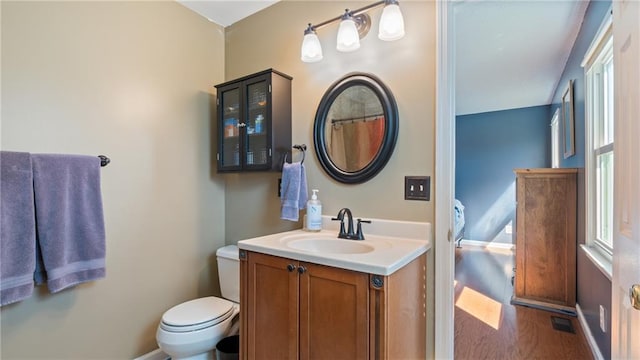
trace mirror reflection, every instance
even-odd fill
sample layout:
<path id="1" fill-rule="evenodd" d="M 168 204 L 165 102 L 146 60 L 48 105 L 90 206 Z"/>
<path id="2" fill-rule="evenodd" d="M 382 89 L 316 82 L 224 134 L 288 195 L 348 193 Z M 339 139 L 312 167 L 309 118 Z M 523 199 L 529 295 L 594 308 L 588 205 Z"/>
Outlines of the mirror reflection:
<path id="1" fill-rule="evenodd" d="M 385 119 L 383 107 L 378 97 L 369 87 L 359 85 L 346 88 L 337 96 L 329 109 L 327 114 L 325 130 L 326 150 L 334 165 L 339 169 L 346 172 L 355 172 L 367 166 L 376 156 L 380 149 L 385 131 Z"/>
<path id="2" fill-rule="evenodd" d="M 354 184 L 361 183 L 369 180 L 382 170 L 390 158 L 395 146 L 398 134 L 398 114 L 396 102 L 390 90 L 374 75 L 363 73 L 350 73 L 332 84 L 321 99 L 314 122 L 314 148 L 320 164 L 328 175 L 340 182 Z"/>

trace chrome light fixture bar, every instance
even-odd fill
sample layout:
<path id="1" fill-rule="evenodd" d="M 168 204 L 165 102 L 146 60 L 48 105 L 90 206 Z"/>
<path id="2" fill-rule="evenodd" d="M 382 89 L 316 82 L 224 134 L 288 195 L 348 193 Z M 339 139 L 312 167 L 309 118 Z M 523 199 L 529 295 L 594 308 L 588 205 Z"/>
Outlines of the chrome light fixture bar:
<path id="1" fill-rule="evenodd" d="M 381 5 L 385 5 L 380 20 L 378 36 L 381 40 L 388 41 L 392 41 L 400 39 L 405 35 L 404 26 L 404 20 L 397 0 L 382 0 L 352 11 L 346 8 L 344 14 L 314 25 L 309 23 L 307 28 L 304 32 L 304 36 L 301 48 L 301 60 L 308 63 L 317 62 L 323 59 L 322 47 L 316 32 L 316 30 L 336 21 L 340 20 L 339 28 L 337 38 L 337 50 L 343 52 L 349 52 L 357 50 L 360 46 L 360 39 L 366 36 L 371 26 L 371 17 L 364 12 Z"/>

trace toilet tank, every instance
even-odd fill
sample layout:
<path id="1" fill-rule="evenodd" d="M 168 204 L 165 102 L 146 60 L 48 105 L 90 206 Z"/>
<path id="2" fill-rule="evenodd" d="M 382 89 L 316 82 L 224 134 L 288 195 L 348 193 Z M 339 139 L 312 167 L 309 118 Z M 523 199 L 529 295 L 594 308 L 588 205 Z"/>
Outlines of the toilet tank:
<path id="1" fill-rule="evenodd" d="M 218 249 L 216 253 L 218 266 L 218 275 L 222 297 L 237 303 L 240 303 L 239 294 L 239 282 L 240 278 L 239 255 L 239 248 L 235 245 L 229 245 Z"/>

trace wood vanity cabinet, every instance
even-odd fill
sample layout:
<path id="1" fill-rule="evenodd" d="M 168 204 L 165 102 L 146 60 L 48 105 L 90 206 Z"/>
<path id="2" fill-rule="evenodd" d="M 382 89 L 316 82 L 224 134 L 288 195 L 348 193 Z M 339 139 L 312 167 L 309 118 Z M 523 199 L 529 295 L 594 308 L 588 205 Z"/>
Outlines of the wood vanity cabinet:
<path id="1" fill-rule="evenodd" d="M 217 130 L 217 172 L 259 171 L 280 170 L 282 161 L 286 153 L 291 150 L 291 77 L 275 70 L 270 69 L 217 85 L 217 117 L 218 123 Z"/>
<path id="2" fill-rule="evenodd" d="M 516 263 L 513 303 L 538 307 L 570 313 L 575 313 L 576 294 L 576 227 L 577 193 L 576 187 L 577 169 L 564 168 L 560 169 L 548 169 L 515 169 L 516 179 Z"/>
<path id="3" fill-rule="evenodd" d="M 241 300 L 240 359 L 424 359 L 426 355 L 426 327 L 425 300 L 426 256 L 422 255 L 389 276 L 374 275 L 253 252 L 240 250 L 241 268 Z"/>

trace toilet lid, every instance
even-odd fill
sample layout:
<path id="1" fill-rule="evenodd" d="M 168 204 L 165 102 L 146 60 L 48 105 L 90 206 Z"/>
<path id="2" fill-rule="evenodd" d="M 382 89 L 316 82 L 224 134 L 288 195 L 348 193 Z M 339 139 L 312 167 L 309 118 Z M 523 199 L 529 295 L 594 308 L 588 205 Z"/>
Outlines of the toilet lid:
<path id="1" fill-rule="evenodd" d="M 220 322 L 226 320 L 233 311 L 233 303 L 227 300 L 215 297 L 206 297 L 185 302 L 175 306 L 164 313 L 162 317 L 162 327 L 169 331 L 192 331 L 215 325 Z"/>

